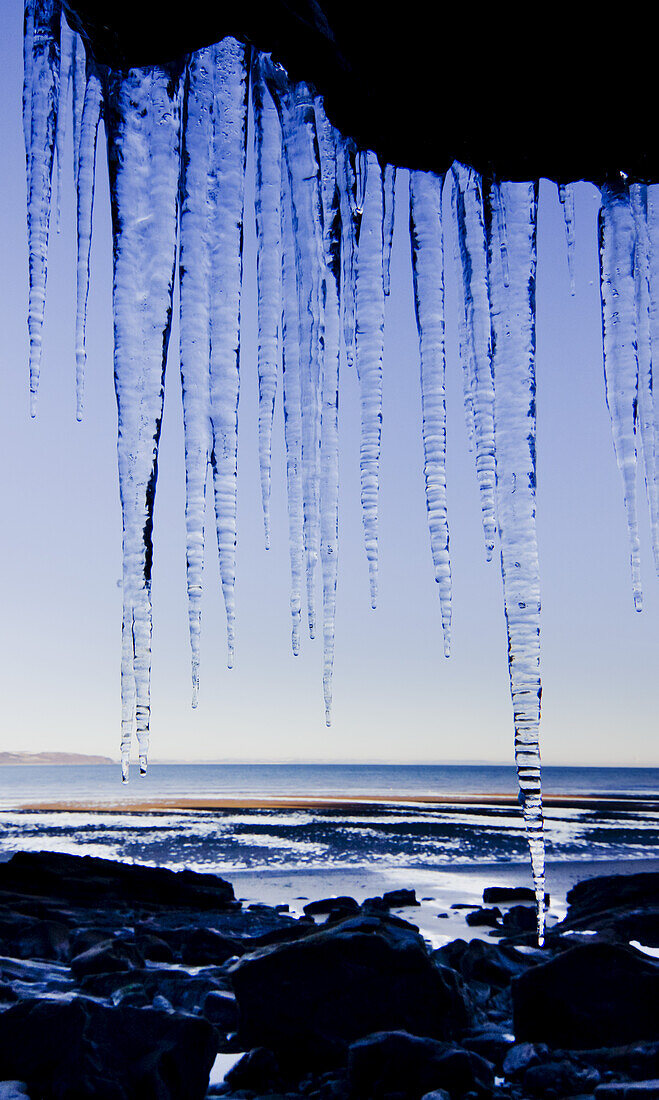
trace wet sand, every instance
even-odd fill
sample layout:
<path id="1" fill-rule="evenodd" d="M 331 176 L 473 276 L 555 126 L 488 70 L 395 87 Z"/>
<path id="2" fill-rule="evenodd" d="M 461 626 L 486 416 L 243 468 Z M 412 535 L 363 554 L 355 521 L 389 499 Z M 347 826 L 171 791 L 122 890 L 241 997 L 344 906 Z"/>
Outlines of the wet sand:
<path id="1" fill-rule="evenodd" d="M 19 805 L 15 809 L 45 812 L 126 813 L 168 812 L 178 810 L 302 809 L 327 808 L 348 810 L 352 807 L 423 805 L 439 807 L 456 806 L 518 806 L 518 796 L 505 793 L 433 795 L 403 794 L 398 795 L 302 796 L 297 797 L 283 796 L 207 796 L 142 800 L 129 798 L 100 801 L 77 800 L 32 802 Z M 636 797 L 620 798 L 543 794 L 543 805 L 547 807 L 603 810 L 659 808 L 659 797 Z"/>

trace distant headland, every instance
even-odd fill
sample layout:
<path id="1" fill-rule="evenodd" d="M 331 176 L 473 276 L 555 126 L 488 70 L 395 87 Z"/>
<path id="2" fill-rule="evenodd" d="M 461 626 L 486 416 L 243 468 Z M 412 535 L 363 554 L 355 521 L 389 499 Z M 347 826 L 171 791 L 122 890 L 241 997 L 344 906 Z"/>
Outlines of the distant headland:
<path id="1" fill-rule="evenodd" d="M 0 765 L 89 765 L 114 764 L 112 758 L 104 756 L 79 753 L 57 752 L 0 752 Z"/>

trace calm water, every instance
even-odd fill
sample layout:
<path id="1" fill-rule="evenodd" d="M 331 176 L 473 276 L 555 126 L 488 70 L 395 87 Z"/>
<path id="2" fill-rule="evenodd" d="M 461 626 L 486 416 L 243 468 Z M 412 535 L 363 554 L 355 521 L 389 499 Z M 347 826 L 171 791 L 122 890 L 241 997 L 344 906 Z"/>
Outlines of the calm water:
<path id="1" fill-rule="evenodd" d="M 404 804 L 405 796 L 516 793 L 515 771 L 512 766 L 330 765 L 152 765 L 148 776 L 121 787 L 118 766 L 0 767 L 0 858 L 20 849 L 70 851 L 168 866 L 220 871 L 360 867 L 433 867 L 527 859 L 520 813 L 516 807 L 395 805 L 340 808 L 127 812 L 130 801 L 209 796 L 344 796 L 354 794 L 385 796 Z M 659 768 L 544 768 L 545 793 L 615 797 L 629 800 L 624 809 L 548 808 L 546 812 L 548 858 L 560 860 L 641 858 L 659 855 Z M 22 808 L 31 803 L 70 801 L 98 804 L 98 812 L 47 812 Z M 103 810 L 102 803 L 127 803 L 122 812 Z"/>

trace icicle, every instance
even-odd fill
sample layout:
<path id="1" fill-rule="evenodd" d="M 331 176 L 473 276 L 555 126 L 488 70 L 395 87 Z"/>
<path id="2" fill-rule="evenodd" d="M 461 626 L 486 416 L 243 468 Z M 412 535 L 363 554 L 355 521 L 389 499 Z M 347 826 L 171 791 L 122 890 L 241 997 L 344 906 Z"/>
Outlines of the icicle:
<path id="1" fill-rule="evenodd" d="M 281 181 L 281 133 L 276 108 L 263 78 L 261 56 L 256 54 L 252 68 L 252 90 L 256 163 L 255 178 L 255 204 L 257 243 L 257 282 L 259 329 L 258 348 L 259 402 L 259 452 L 262 500 L 266 550 L 270 545 L 270 511 L 272 430 L 279 355 L 279 339 L 282 311 L 281 266 L 281 222 L 280 203 Z"/>
<path id="2" fill-rule="evenodd" d="M 376 154 L 368 153 L 365 167 L 364 196 L 356 264 L 356 339 L 357 367 L 360 385 L 362 421 L 360 456 L 362 511 L 366 550 L 369 567 L 371 605 L 375 609 L 377 601 L 379 469 L 382 415 L 382 371 L 384 324 L 383 245 L 383 186 L 382 173 Z"/>
<path id="3" fill-rule="evenodd" d="M 299 340 L 300 330 L 290 189 L 287 167 L 282 163 L 281 213 L 283 316 L 282 340 L 284 425 L 287 460 L 286 466 L 291 578 L 290 604 L 292 620 L 292 650 L 295 657 L 299 654 L 304 552 L 304 519 L 302 473 L 302 426 Z"/>
<path id="4" fill-rule="evenodd" d="M 228 667 L 233 665 L 235 642 L 235 576 L 238 401 L 239 391 L 240 319 L 245 166 L 248 56 L 247 47 L 231 38 L 227 38 L 213 48 L 215 55 L 215 82 L 210 173 L 210 332 L 210 391 L 212 438 L 211 463 L 213 475 L 216 525 L 221 574 L 227 621 Z"/>
<path id="5" fill-rule="evenodd" d="M 567 260 L 570 290 L 571 295 L 575 296 L 575 209 L 574 188 L 573 184 L 560 184 L 558 188 L 559 198 L 563 211 L 566 235 Z"/>
<path id="6" fill-rule="evenodd" d="M 636 447 L 635 440 L 638 388 L 638 367 L 636 349 L 634 262 L 635 234 L 628 187 L 623 184 L 602 186 L 602 206 L 600 212 L 600 260 L 605 379 L 607 404 L 611 417 L 615 452 L 623 480 L 625 504 L 631 548 L 631 566 L 634 603 L 637 612 L 643 608 L 640 573 L 640 549 L 637 514 L 636 489 Z"/>
<path id="7" fill-rule="evenodd" d="M 71 80 L 71 70 L 73 58 L 74 36 L 62 11 L 60 25 L 60 58 L 59 81 L 59 100 L 57 112 L 55 142 L 57 157 L 55 196 L 55 208 L 56 230 L 59 234 L 60 223 L 61 182 L 66 132 L 66 121 Z"/>
<path id="8" fill-rule="evenodd" d="M 491 561 L 494 548 L 496 527 L 495 500 L 494 403 L 494 389 L 492 371 L 489 298 L 487 278 L 487 252 L 480 176 L 457 162 L 453 167 L 453 207 L 462 268 L 462 302 L 464 319 L 460 350 L 464 370 L 467 419 L 473 421 L 477 478 L 479 485 L 487 561 Z"/>
<path id="9" fill-rule="evenodd" d="M 79 164 L 77 175 L 77 302 L 76 325 L 76 413 L 78 422 L 82 420 L 84 380 L 86 361 L 86 319 L 89 284 L 90 258 L 95 178 L 96 148 L 101 109 L 102 91 L 99 77 L 94 71 L 90 76 L 86 92 L 80 133 Z"/>
<path id="10" fill-rule="evenodd" d="M 133 713 L 137 736 L 141 774 L 146 772 L 150 714 L 152 528 L 166 355 L 170 328 L 176 243 L 180 124 L 180 72 L 177 66 L 165 68 L 134 69 L 125 74 L 107 73 L 104 80 L 114 244 L 114 286 L 115 381 L 119 421 L 118 455 L 124 538 L 123 557 L 122 758 L 126 775 Z M 132 636 L 132 663 L 130 657 L 130 632 Z"/>
<path id="11" fill-rule="evenodd" d="M 27 0 L 25 12 L 24 96 L 24 134 L 29 137 L 27 148 L 29 283 L 28 327 L 30 342 L 30 414 L 35 417 L 40 373 L 47 267 L 47 258 L 51 200 L 51 189 L 59 92 L 60 22 L 60 0 Z"/>
<path id="12" fill-rule="evenodd" d="M 337 144 L 337 178 L 339 189 L 342 232 L 341 251 L 341 302 L 340 307 L 344 345 L 348 365 L 353 368 L 355 361 L 355 288 L 357 237 L 361 217 L 356 213 L 354 159 L 354 148 L 351 139 L 340 139 Z"/>
<path id="13" fill-rule="evenodd" d="M 637 415 L 642 443 L 648 504 L 655 566 L 659 568 L 659 523 L 657 489 L 655 481 L 656 470 L 654 409 L 652 380 L 652 358 L 650 328 L 650 292 L 649 281 L 650 243 L 648 229 L 648 189 L 646 185 L 635 184 L 630 187 L 630 193 L 635 235 L 634 260 L 638 377 L 638 394 Z"/>
<path id="14" fill-rule="evenodd" d="M 291 194 L 299 304 L 301 401 L 302 405 L 302 466 L 308 621 L 310 638 L 315 636 L 315 603 L 314 580 L 320 540 L 319 520 L 320 468 L 319 444 L 320 438 L 323 334 L 323 227 L 320 171 L 313 98 L 304 82 L 290 87 L 280 67 L 270 65 L 267 80 L 279 112 Z"/>
<path id="15" fill-rule="evenodd" d="M 655 369 L 659 357 L 659 185 L 653 184 L 647 187 L 647 215 L 646 228 L 648 236 L 649 325 L 650 348 L 655 350 L 650 362 L 650 381 L 653 422 L 655 483 L 653 493 L 650 497 L 651 521 L 651 531 L 655 568 L 659 575 L 659 515 L 652 515 L 653 502 L 659 511 L 659 486 L 657 482 L 659 471 L 659 394 L 655 394 Z"/>
<path id="16" fill-rule="evenodd" d="M 410 210 L 410 227 L 416 320 L 419 333 L 425 490 L 435 579 L 439 588 L 445 657 L 450 655 L 451 609 L 451 579 L 446 490 L 446 439 L 444 301 L 444 264 L 442 230 L 442 202 L 443 176 L 411 170 L 409 180 Z"/>
<path id="17" fill-rule="evenodd" d="M 384 170 L 384 223 L 383 236 L 384 240 L 383 263 L 383 283 L 385 296 L 389 296 L 390 290 L 390 263 L 393 239 L 395 208 L 395 192 L 396 170 L 394 166 L 387 164 Z"/>
<path id="18" fill-rule="evenodd" d="M 210 411 L 210 258 L 209 189 L 214 53 L 209 47 L 191 54 L 186 73 L 181 192 L 179 276 L 180 280 L 180 357 L 185 448 L 186 488 L 186 545 L 188 612 L 191 650 L 192 706 L 197 707 L 199 689 L 202 587 L 204 558 L 205 494 L 211 448 Z"/>
<path id="19" fill-rule="evenodd" d="M 544 846 L 539 742 L 541 688 L 540 671 L 540 595 L 535 513 L 535 298 L 537 184 L 502 183 L 489 187 L 488 252 L 495 394 L 496 479 L 497 509 L 501 547 L 501 562 L 509 652 L 509 667 L 515 729 L 515 757 L 531 858 L 538 917 L 538 940 L 542 944 L 544 933 Z M 502 207 L 505 202 L 507 273 L 502 246 Z"/>
<path id="20" fill-rule="evenodd" d="M 326 268 L 325 325 L 325 338 L 321 428 L 321 484 L 320 488 L 321 530 L 321 559 L 323 578 L 324 665 L 323 678 L 326 724 L 331 726 L 333 668 L 335 647 L 335 623 L 338 556 L 338 508 L 339 486 L 338 423 L 340 337 L 341 231 L 340 201 L 337 179 L 336 135 L 324 112 L 322 101 L 316 100 L 316 116 L 321 158 L 325 264 Z"/>
<path id="21" fill-rule="evenodd" d="M 83 41 L 79 35 L 74 34 L 72 65 L 71 69 L 72 75 L 72 113 L 74 181 L 77 187 L 78 177 L 79 151 L 80 135 L 87 81 L 87 68 L 86 53 Z"/>

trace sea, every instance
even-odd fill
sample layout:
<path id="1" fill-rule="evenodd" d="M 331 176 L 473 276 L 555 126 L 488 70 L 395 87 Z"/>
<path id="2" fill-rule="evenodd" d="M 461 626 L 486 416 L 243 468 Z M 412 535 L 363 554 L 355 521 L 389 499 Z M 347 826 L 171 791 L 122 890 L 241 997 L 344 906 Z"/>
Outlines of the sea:
<path id="1" fill-rule="evenodd" d="M 424 870 L 526 862 L 528 855 L 513 766 L 488 765 L 338 764 L 152 764 L 146 777 L 121 785 L 118 765 L 0 766 L 0 860 L 20 850 L 47 850 L 98 856 L 172 868 L 228 873 L 415 869 Z M 547 859 L 556 862 L 651 859 L 659 857 L 659 768 L 547 767 L 543 771 Z M 236 800 L 237 805 L 174 809 L 170 803 L 187 800 Z M 304 802 L 303 806 L 278 805 L 276 800 Z M 509 797 L 503 804 L 490 799 L 496 795 Z"/>

